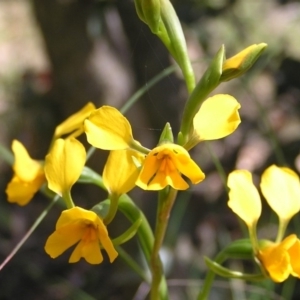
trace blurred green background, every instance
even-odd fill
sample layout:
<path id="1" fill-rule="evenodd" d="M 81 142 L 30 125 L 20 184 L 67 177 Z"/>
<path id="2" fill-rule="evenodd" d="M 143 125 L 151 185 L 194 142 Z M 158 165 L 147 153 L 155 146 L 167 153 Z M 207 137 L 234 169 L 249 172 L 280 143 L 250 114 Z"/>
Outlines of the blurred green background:
<path id="1" fill-rule="evenodd" d="M 230 93 L 242 104 L 240 111 L 242 122 L 237 131 L 227 138 L 197 146 L 191 154 L 207 175 L 204 182 L 179 195 L 173 211 L 162 255 L 171 289 L 171 299 L 194 299 L 206 272 L 202 256 L 212 257 L 232 240 L 243 237 L 244 228 L 227 207 L 227 197 L 222 180 L 216 169 L 212 157 L 218 158 L 227 173 L 236 168 L 245 168 L 254 173 L 254 178 L 258 183 L 262 171 L 271 164 L 286 165 L 300 172 L 300 1 L 276 0 L 174 0 L 173 3 L 183 26 L 191 59 L 198 79 L 217 50 L 225 44 L 227 58 L 251 44 L 265 42 L 269 46 L 253 68 L 241 78 L 221 85 L 214 93 Z M 137 17 L 132 0 L 0 0 L 0 142 L 9 149 L 13 139 L 18 139 L 25 145 L 33 158 L 42 160 L 46 154 L 55 126 L 90 101 L 99 106 L 107 104 L 121 108 L 134 92 L 145 86 L 153 77 L 174 63 L 161 43 Z M 50 300 L 131 299 L 140 300 L 147 299 L 148 286 L 118 258 L 111 266 L 107 260 L 99 266 L 89 265 L 83 261 L 76 264 L 67 264 L 70 251 L 53 261 L 43 250 L 45 241 L 52 232 L 61 209 L 58 205 L 50 213 L 13 259 L 0 273 L 0 299 Z M 135 138 L 150 148 L 154 146 L 166 122 L 170 122 L 176 136 L 187 93 L 180 73 L 176 71 L 148 90 L 126 114 L 132 125 Z M 50 201 L 39 193 L 26 208 L 7 203 L 4 190 L 12 175 L 11 167 L 0 158 L 1 179 L 0 224 L 0 257 L 3 261 Z M 269 280 L 260 285 L 217 278 L 210 299 L 299 299 L 300 290 L 296 281 L 292 279 L 281 285 L 273 285 Z M 74 202 L 88 209 L 107 196 L 96 187 L 78 185 L 73 188 Z M 130 194 L 146 214 L 153 226 L 156 207 L 156 195 L 136 189 Z M 272 239 L 276 233 L 277 220 L 265 204 L 263 217 L 259 224 L 259 237 Z M 108 228 L 113 238 L 130 225 L 120 214 Z M 98 150 L 89 162 L 90 166 L 101 174 L 107 153 Z M 136 240 L 134 239 L 124 246 L 140 264 L 144 265 Z M 226 266 L 239 270 L 253 271 L 253 264 L 233 261 Z M 290 226 L 290 231 L 299 233 L 298 216 Z"/>

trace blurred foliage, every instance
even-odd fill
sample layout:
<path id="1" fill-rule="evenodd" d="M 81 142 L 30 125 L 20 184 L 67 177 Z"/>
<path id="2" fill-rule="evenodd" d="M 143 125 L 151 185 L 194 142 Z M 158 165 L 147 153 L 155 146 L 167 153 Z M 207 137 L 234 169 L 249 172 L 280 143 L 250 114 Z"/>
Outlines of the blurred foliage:
<path id="1" fill-rule="evenodd" d="M 196 75 L 200 77 L 208 61 L 224 43 L 229 57 L 250 44 L 264 42 L 269 45 L 267 51 L 252 70 L 241 79 L 223 85 L 215 92 L 232 94 L 241 104 L 242 123 L 235 134 L 223 140 L 201 145 L 192 154 L 208 176 L 203 183 L 180 195 L 175 205 L 162 255 L 171 287 L 171 299 L 194 299 L 206 271 L 202 256 L 213 257 L 217 250 L 243 234 L 243 228 L 227 207 L 227 194 L 211 157 L 218 157 L 226 173 L 236 168 L 244 168 L 259 175 L 265 167 L 273 163 L 286 165 L 300 172 L 300 141 L 300 5 L 299 1 L 259 0 L 174 0 L 173 4 L 183 24 L 190 56 L 195 62 Z M 105 104 L 121 107 L 133 93 L 170 65 L 172 61 L 161 43 L 136 16 L 131 0 L 100 1 L 90 0 L 23 1 L 0 1 L 0 81 L 1 143 L 9 148 L 13 138 L 19 139 L 25 144 L 34 158 L 42 158 L 46 153 L 55 125 L 89 101 L 93 101 L 98 106 Z M 119 259 L 112 265 L 89 266 L 84 262 L 72 265 L 67 263 L 69 252 L 52 261 L 42 249 L 46 239 L 52 231 L 60 212 L 60 207 L 55 207 L 25 245 L 0 273 L 0 299 L 43 299 L 47 300 L 74 299 L 145 299 L 148 287 Z M 187 93 L 180 74 L 172 73 L 148 91 L 127 113 L 138 140 L 150 148 L 168 120 L 172 124 L 174 132 L 178 132 L 179 120 Z M 48 200 L 39 194 L 26 208 L 6 203 L 6 195 L 2 192 L 0 206 L 0 258 L 4 259 L 47 205 Z M 238 281 L 217 282 L 210 299 L 298 299 L 300 291 L 298 284 L 291 280 L 275 287 L 268 281 L 257 287 Z M 96 187 L 75 186 L 74 197 L 83 207 L 89 208 L 103 196 Z M 151 193 L 146 196 L 138 188 L 132 194 L 152 222 L 155 215 L 156 201 Z M 265 214 L 260 225 L 260 235 L 271 237 L 276 232 L 274 216 L 270 215 L 268 208 L 264 208 Z M 1 191 L 4 191 L 11 174 L 10 167 L 1 161 Z M 88 164 L 98 171 L 102 170 L 105 156 L 98 151 Z M 136 254 L 136 260 L 142 265 L 136 241 L 131 241 L 124 248 Z M 119 222 L 111 230 L 113 236 L 123 228 L 125 220 L 118 216 Z M 233 260 L 231 267 L 250 271 L 253 265 L 241 265 Z M 295 218 L 294 231 L 299 232 L 299 221 Z"/>

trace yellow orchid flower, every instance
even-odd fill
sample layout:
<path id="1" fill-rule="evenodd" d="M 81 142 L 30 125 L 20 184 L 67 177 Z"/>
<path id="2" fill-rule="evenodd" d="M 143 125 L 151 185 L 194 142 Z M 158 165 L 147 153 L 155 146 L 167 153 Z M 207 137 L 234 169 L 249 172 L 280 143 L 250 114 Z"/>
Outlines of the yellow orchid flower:
<path id="1" fill-rule="evenodd" d="M 72 115 L 59 125 L 56 127 L 54 135 L 53 140 L 55 140 L 62 136 L 66 134 L 71 134 L 72 137 L 76 137 L 83 133 L 84 131 L 84 126 L 83 128 L 84 121 L 91 113 L 93 111 L 97 108 L 95 106 L 93 103 L 89 102 L 80 110 L 74 114 Z"/>
<path id="2" fill-rule="evenodd" d="M 12 203 L 16 203 L 22 206 L 28 204 L 35 194 L 46 180 L 45 177 L 42 163 L 36 160 L 33 160 L 29 155 L 25 147 L 18 140 L 14 140 L 12 144 L 12 150 L 14 154 L 15 158 L 14 164 L 13 166 L 14 174 L 12 179 L 9 183 L 6 189 L 6 192 L 8 196 L 8 201 Z"/>
<path id="3" fill-rule="evenodd" d="M 184 146 L 187 150 L 191 149 L 201 141 L 219 139 L 229 135 L 234 132 L 240 123 L 241 122 L 238 111 L 240 105 L 235 98 L 229 95 L 223 94 L 219 94 L 209 98 L 203 102 L 198 112 L 195 116 L 193 120 L 193 124 L 194 130 L 191 136 L 187 142 Z"/>
<path id="4" fill-rule="evenodd" d="M 103 247 L 108 254 L 110 262 L 113 262 L 118 255 L 108 235 L 107 229 L 100 218 L 94 212 L 83 209 L 79 207 L 73 207 L 73 208 L 63 211 L 56 224 L 56 231 L 50 235 L 45 244 L 45 250 L 52 258 L 56 258 L 73 245 L 77 244 L 69 259 L 69 263 L 74 263 L 79 261 L 81 257 L 91 264 L 98 264 L 103 261 L 103 257 L 101 253 L 101 247 Z"/>
<path id="5" fill-rule="evenodd" d="M 210 98 L 205 101 L 194 119 L 194 133 L 188 144 L 182 146 L 167 142 L 159 145 L 151 151 L 141 146 L 138 142 L 134 140 L 131 127 L 128 121 L 117 109 L 108 106 L 104 106 L 94 111 L 85 122 L 85 129 L 88 142 L 95 147 L 105 150 L 123 150 L 140 152 L 140 154 L 146 154 L 146 158 L 142 164 L 136 184 L 143 189 L 150 190 L 160 190 L 169 185 L 176 189 L 181 190 L 187 189 L 189 185 L 182 177 L 182 175 L 187 177 L 195 184 L 201 182 L 205 176 L 200 169 L 191 158 L 187 151 L 198 143 L 203 140 L 217 139 L 228 135 L 234 131 L 240 122 L 238 111 L 240 107 L 239 103 L 232 97 L 228 95 L 217 95 Z M 127 155 L 127 159 L 119 164 L 126 164 L 126 168 L 123 169 L 122 176 L 122 185 L 127 182 L 126 190 L 133 187 L 133 179 L 139 171 L 133 159 L 128 159 L 131 154 L 127 154 L 123 153 L 124 157 Z M 118 171 L 108 170 L 112 164 L 116 165 L 117 157 L 121 152 L 110 158 L 104 174 L 110 173 L 108 181 L 113 182 L 114 174 Z M 114 183 L 114 189 L 117 190 L 117 183 Z M 129 172 L 129 164 L 132 163 Z M 135 174 L 132 178 L 131 174 Z"/>
<path id="6" fill-rule="evenodd" d="M 263 172 L 261 183 L 261 189 L 264 196 L 272 209 L 275 211 L 279 218 L 279 228 L 276 242 L 270 242 L 260 245 L 257 240 L 256 233 L 256 225 L 261 213 L 261 202 L 259 194 L 252 181 L 252 177 L 250 172 L 243 170 L 236 170 L 229 174 L 228 181 L 228 187 L 230 188 L 228 205 L 248 226 L 251 240 L 255 255 L 272 280 L 279 282 L 286 280 L 289 275 L 300 277 L 300 263 L 298 260 L 300 248 L 300 240 L 293 234 L 287 237 L 282 241 L 288 222 L 300 209 L 300 183 L 298 175 L 288 168 L 283 168 L 272 165 Z"/>
<path id="7" fill-rule="evenodd" d="M 193 184 L 199 183 L 205 178 L 204 174 L 194 161 L 190 157 L 189 153 L 182 147 L 176 144 L 166 143 L 154 148 L 146 157 L 136 183 L 140 188 L 147 190 L 160 190 L 169 185 L 178 190 L 186 190 L 189 186 L 182 176 L 183 175 L 190 179 Z"/>
<path id="8" fill-rule="evenodd" d="M 295 234 L 292 234 L 287 237 L 280 243 L 275 243 L 262 248 L 258 251 L 257 257 L 260 261 L 270 277 L 274 282 L 282 282 L 287 279 L 291 275 L 296 277 L 300 277 L 300 265 L 299 261 L 300 245 L 300 241 Z"/>
<path id="9" fill-rule="evenodd" d="M 59 195 L 62 196 L 70 191 L 72 186 L 78 179 L 80 175 L 85 164 L 86 158 L 86 154 L 84 146 L 80 142 L 74 138 L 69 138 L 65 140 L 63 139 L 57 139 L 54 144 L 50 152 L 46 157 L 45 164 L 45 174 L 48 181 L 48 187 Z"/>

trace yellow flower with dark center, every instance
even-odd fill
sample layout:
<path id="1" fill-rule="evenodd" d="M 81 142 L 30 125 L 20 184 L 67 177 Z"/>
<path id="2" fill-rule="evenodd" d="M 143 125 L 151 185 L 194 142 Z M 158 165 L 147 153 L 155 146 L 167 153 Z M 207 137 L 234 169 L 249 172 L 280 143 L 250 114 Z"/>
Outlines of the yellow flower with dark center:
<path id="1" fill-rule="evenodd" d="M 89 264 L 99 264 L 104 260 L 101 251 L 101 247 L 107 252 L 110 262 L 113 262 L 118 255 L 108 234 L 107 228 L 106 227 L 96 213 L 77 207 L 75 207 L 70 209 L 63 211 L 56 224 L 56 231 L 50 235 L 46 242 L 45 250 L 52 258 L 56 258 L 73 245 L 77 244 L 70 257 L 69 262 L 72 263 L 78 262 L 83 257 Z"/>
<path id="2" fill-rule="evenodd" d="M 6 191 L 8 198 L 8 202 L 16 203 L 22 206 L 28 204 L 35 194 L 46 180 L 45 178 L 43 166 L 41 162 L 32 159 L 29 155 L 25 147 L 18 141 L 14 140 L 12 144 L 12 150 L 14 154 L 15 158 L 14 164 L 13 166 L 14 174 L 12 179 L 7 186 Z"/>
<path id="3" fill-rule="evenodd" d="M 194 161 L 190 157 L 189 153 L 181 146 L 167 143 L 154 148 L 146 157 L 136 183 L 140 188 L 147 190 L 160 190 L 169 185 L 178 190 L 184 190 L 189 187 L 188 183 L 181 177 L 183 175 L 190 179 L 193 184 L 199 183 L 205 178 L 204 174 Z"/>
<path id="4" fill-rule="evenodd" d="M 256 225 L 261 213 L 261 202 L 259 194 L 252 181 L 251 173 L 245 170 L 236 170 L 229 174 L 228 181 L 228 187 L 230 188 L 228 206 L 247 224 L 249 231 L 254 253 L 272 280 L 277 282 L 281 282 L 287 279 L 289 275 L 300 277 L 300 264 L 299 260 L 300 246 L 300 242 L 295 234 L 290 235 L 283 240 L 282 239 L 289 221 L 300 209 L 300 183 L 298 175 L 290 169 L 286 168 L 282 168 L 272 165 L 264 171 L 260 184 L 262 192 L 270 206 L 278 216 L 279 220 L 279 228 L 276 242 L 270 242 L 265 245 L 259 245 L 256 235 Z"/>

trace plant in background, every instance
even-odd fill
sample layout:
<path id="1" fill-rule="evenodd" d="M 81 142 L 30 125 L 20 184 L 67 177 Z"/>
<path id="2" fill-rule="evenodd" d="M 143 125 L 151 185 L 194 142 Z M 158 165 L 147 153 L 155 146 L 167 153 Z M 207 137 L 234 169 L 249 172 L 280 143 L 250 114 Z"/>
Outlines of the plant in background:
<path id="1" fill-rule="evenodd" d="M 119 255 L 151 286 L 150 299 L 155 300 L 168 299 L 168 291 L 163 268 L 159 253 L 163 243 L 170 215 L 179 190 L 187 190 L 191 184 L 200 184 L 206 176 L 188 152 L 202 141 L 221 139 L 233 133 L 241 122 L 239 114 L 240 104 L 232 95 L 218 94 L 208 97 L 221 83 L 241 76 L 252 66 L 266 47 L 264 43 L 248 47 L 230 59 L 226 59 L 223 45 L 210 63 L 200 80 L 196 83 L 192 65 L 188 57 L 185 39 L 179 20 L 169 0 L 135 0 L 135 5 L 138 15 L 162 41 L 179 66 L 182 71 L 189 94 L 182 116 L 180 130 L 174 138 L 170 123 L 166 124 L 156 145 L 151 149 L 146 148 L 134 139 L 130 123 L 118 109 L 108 105 L 97 108 L 91 103 L 87 105 L 56 127 L 49 149 L 44 161 L 32 160 L 20 142 L 14 141 L 12 146 L 15 159 L 13 167 L 15 174 L 7 188 L 8 200 L 23 205 L 27 204 L 38 189 L 54 199 L 29 231 L 31 234 L 58 199 L 63 199 L 64 208 L 56 224 L 55 230 L 48 238 L 45 245 L 45 250 L 52 258 L 56 258 L 69 248 L 75 246 L 68 262 L 74 263 L 83 258 L 90 264 L 98 264 L 103 261 L 102 250 L 106 251 L 111 263 Z M 294 257 L 299 245 L 298 240 L 293 234 L 281 242 L 282 235 L 289 219 L 286 215 L 280 226 L 280 237 L 274 244 L 265 242 L 263 246 L 256 238 L 255 228 L 258 217 L 256 210 L 247 211 L 250 195 L 248 190 L 242 191 L 239 181 L 250 176 L 245 173 L 232 173 L 229 178 L 230 196 L 229 206 L 248 224 L 252 244 L 249 248 L 249 241 L 236 241 L 222 252 L 222 260 L 230 255 L 252 257 L 253 253 L 262 266 L 263 272 L 267 271 L 271 278 L 279 279 L 273 270 L 277 268 L 269 258 L 285 257 L 286 274 L 294 275 L 299 273 Z M 146 217 L 127 194 L 135 185 L 146 191 L 158 191 L 157 217 L 154 231 L 150 227 Z M 102 199 L 91 208 L 78 207 L 71 193 L 71 187 L 78 182 L 97 185 L 108 193 L 107 199 Z M 151 273 L 151 279 L 146 275 L 147 271 L 137 264 L 120 246 L 135 236 L 137 237 Z M 102 176 L 93 170 L 85 166 L 88 158 L 95 152 L 96 148 L 110 151 Z M 115 221 L 117 211 L 121 212 L 132 224 L 126 231 L 115 238 L 110 238 L 108 226 Z M 220 259 L 213 261 L 205 259 L 212 272 L 228 277 L 237 275 L 219 265 Z M 206 299 L 213 278 L 210 272 L 198 299 Z M 84 132 L 91 147 L 87 154 L 84 146 L 77 138 Z M 262 274 L 256 275 L 240 274 L 239 279 L 254 279 L 261 278 Z M 23 239 L 9 258 L 16 252 L 26 239 Z M 262 178 L 271 179 L 271 175 Z M 246 194 L 245 200 L 240 199 Z M 248 216 L 243 217 L 243 212 Z"/>

